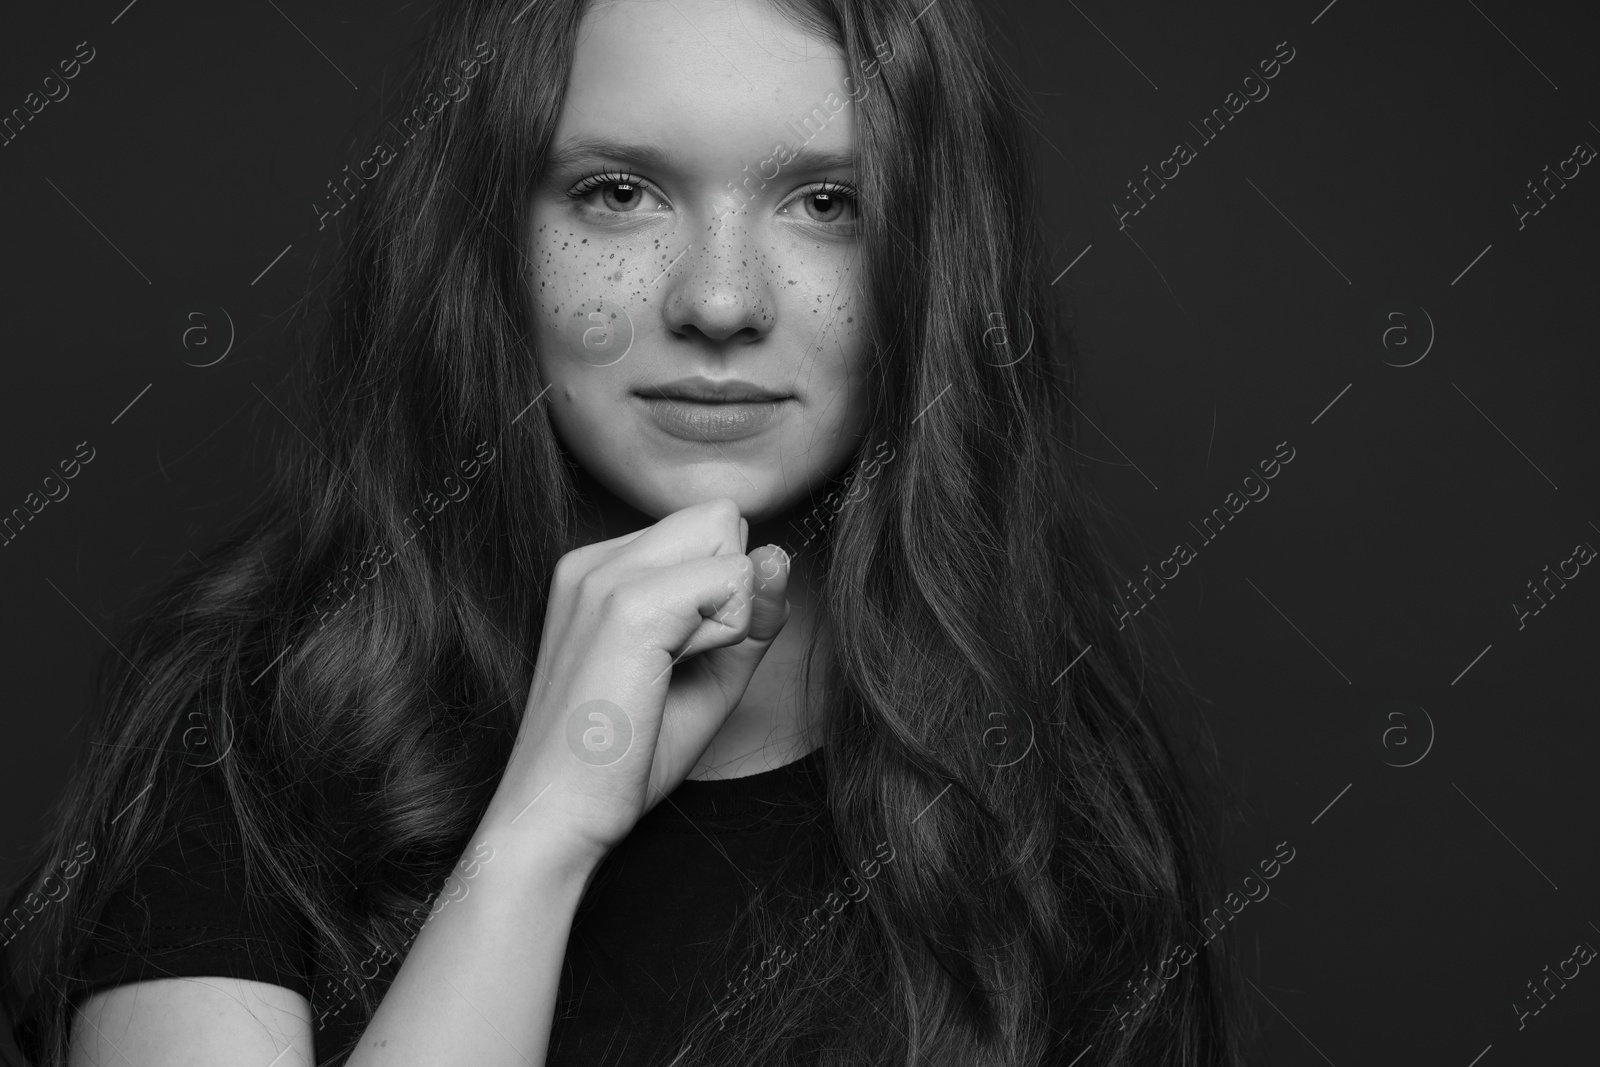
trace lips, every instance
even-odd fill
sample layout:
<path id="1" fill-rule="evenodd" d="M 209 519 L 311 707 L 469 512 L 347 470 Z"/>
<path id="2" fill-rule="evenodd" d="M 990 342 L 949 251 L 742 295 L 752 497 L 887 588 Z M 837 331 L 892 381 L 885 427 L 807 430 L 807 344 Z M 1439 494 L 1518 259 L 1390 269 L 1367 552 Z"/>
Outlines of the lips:
<path id="1" fill-rule="evenodd" d="M 696 376 L 636 389 L 636 395 L 652 400 L 669 399 L 699 403 L 762 403 L 788 399 L 792 394 L 765 388 L 750 382 L 736 379 L 717 380 Z"/>
<path id="2" fill-rule="evenodd" d="M 735 379 L 715 380 L 698 375 L 635 390 L 652 422 L 667 436 L 695 444 L 737 441 L 755 437 L 776 423 L 786 404 L 794 400 L 792 395 Z"/>

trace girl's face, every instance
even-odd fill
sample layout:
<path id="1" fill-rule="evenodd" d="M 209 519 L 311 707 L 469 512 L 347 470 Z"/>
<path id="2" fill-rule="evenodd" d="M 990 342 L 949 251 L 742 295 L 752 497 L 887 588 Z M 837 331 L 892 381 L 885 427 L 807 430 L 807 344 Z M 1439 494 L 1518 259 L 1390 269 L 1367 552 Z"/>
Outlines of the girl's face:
<path id="1" fill-rule="evenodd" d="M 851 95 L 864 96 L 862 76 L 851 78 L 837 47 L 802 30 L 765 3 L 731 0 L 597 2 L 584 17 L 564 105 L 530 215 L 530 295 L 538 358 L 553 426 L 563 444 L 595 479 L 630 505 L 655 518 L 715 497 L 731 497 L 752 523 L 777 515 L 844 467 L 860 441 L 866 420 L 864 318 L 851 154 L 855 139 Z"/>

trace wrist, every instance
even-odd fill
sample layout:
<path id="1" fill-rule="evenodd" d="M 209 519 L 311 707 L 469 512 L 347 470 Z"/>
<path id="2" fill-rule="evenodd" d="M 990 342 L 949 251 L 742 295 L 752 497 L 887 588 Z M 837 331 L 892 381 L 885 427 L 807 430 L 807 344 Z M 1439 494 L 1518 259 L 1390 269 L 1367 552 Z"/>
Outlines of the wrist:
<path id="1" fill-rule="evenodd" d="M 494 847 L 494 866 L 503 870 L 514 867 L 527 875 L 560 882 L 585 885 L 606 854 L 607 850 L 545 820 L 535 819 L 531 813 L 519 819 L 516 812 L 496 812 L 493 804 L 481 822 L 473 840 Z"/>

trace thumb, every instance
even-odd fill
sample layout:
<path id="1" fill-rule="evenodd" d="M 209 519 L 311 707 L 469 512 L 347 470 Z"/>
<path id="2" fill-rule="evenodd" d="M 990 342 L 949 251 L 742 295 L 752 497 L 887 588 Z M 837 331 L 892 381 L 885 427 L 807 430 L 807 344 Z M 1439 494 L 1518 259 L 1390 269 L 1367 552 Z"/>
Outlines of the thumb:
<path id="1" fill-rule="evenodd" d="M 786 594 L 791 559 L 785 550 L 775 544 L 764 546 L 748 555 L 755 567 L 754 592 L 749 638 L 764 642 L 775 638 L 787 619 L 790 610 Z"/>

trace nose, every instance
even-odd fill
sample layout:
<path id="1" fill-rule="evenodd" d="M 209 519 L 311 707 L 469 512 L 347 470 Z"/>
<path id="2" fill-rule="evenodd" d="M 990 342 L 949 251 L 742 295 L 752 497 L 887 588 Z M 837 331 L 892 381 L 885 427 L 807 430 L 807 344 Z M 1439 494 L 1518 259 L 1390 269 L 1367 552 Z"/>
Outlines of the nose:
<path id="1" fill-rule="evenodd" d="M 710 221 L 670 271 L 664 283 L 668 286 L 663 312 L 668 329 L 680 338 L 710 342 L 718 346 L 754 343 L 767 335 L 775 325 L 768 267 L 758 248 L 748 209 L 742 208 Z"/>

